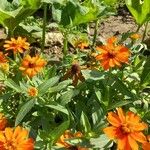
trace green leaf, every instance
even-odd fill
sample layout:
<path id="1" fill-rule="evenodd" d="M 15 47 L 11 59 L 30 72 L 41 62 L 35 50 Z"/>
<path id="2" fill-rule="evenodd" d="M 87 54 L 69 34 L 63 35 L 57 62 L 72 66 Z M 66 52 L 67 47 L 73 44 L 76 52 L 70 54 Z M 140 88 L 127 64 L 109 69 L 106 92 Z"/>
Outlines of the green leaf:
<path id="1" fill-rule="evenodd" d="M 17 115 L 15 122 L 15 126 L 17 126 L 23 119 L 29 111 L 33 108 L 35 104 L 35 100 L 33 99 L 31 100 L 30 100 L 22 106 L 18 114 Z"/>
<path id="2" fill-rule="evenodd" d="M 84 2 L 80 3 L 76 0 L 69 0 L 64 4 L 62 5 L 58 4 L 54 4 L 53 7 L 53 13 L 51 14 L 54 14 L 53 18 L 58 20 L 57 21 L 64 27 L 68 26 L 71 27 L 76 26 L 81 24 L 90 22 L 91 21 L 97 20 L 99 16 L 104 15 L 106 15 L 107 12 L 106 10 L 106 13 L 103 13 L 106 7 L 104 5 L 103 6 L 99 0 L 94 0 L 96 1 L 90 0 L 85 0 Z"/>
<path id="3" fill-rule="evenodd" d="M 141 84 L 149 84 L 150 82 L 150 57 L 148 57 L 144 66 L 144 68 L 141 75 Z"/>
<path id="4" fill-rule="evenodd" d="M 5 75 L 0 69 L 0 80 L 5 80 Z"/>
<path id="5" fill-rule="evenodd" d="M 49 93 L 59 92 L 60 91 L 64 89 L 70 84 L 71 84 L 71 80 L 66 80 L 61 82 L 56 86 L 52 87 L 49 89 Z"/>
<path id="6" fill-rule="evenodd" d="M 102 149 L 106 149 L 110 147 L 112 147 L 113 143 L 114 142 L 111 142 L 109 138 L 104 134 L 101 135 L 97 138 L 91 138 L 90 141 L 91 145 L 95 146 L 93 147 L 95 148 Z"/>
<path id="7" fill-rule="evenodd" d="M 61 105 L 65 105 L 69 103 L 72 99 L 74 97 L 79 94 L 79 90 L 75 90 L 74 88 L 74 90 L 72 89 L 66 92 L 60 97 L 61 101 Z"/>
<path id="8" fill-rule="evenodd" d="M 86 80 L 92 80 L 96 81 L 100 80 L 105 79 L 105 74 L 100 72 L 101 71 L 93 70 L 82 70 L 82 73 Z"/>
<path id="9" fill-rule="evenodd" d="M 53 4 L 54 3 L 58 3 L 62 4 L 65 3 L 66 0 L 42 0 L 43 3 Z"/>
<path id="10" fill-rule="evenodd" d="M 64 107 L 55 102 L 53 102 L 53 103 L 49 105 L 44 105 L 47 107 L 54 109 L 63 113 L 67 115 L 69 115 L 68 110 Z"/>
<path id="11" fill-rule="evenodd" d="M 9 30 L 14 30 L 16 26 L 18 26 L 20 22 L 24 20 L 27 17 L 35 12 L 40 6 L 40 4 L 41 0 L 35 0 L 37 1 L 29 0 L 19 0 L 18 3 L 10 3 L 6 1 L 8 0 L 2 0 L 0 7 L 0 22 L 4 27 L 8 27 Z"/>
<path id="12" fill-rule="evenodd" d="M 123 94 L 123 95 L 129 97 L 127 98 L 132 98 L 133 101 L 135 98 L 135 96 L 123 82 L 119 79 L 115 77 L 112 77 L 112 81 L 114 82 L 112 86 L 112 88 L 117 90 Z"/>
<path id="13" fill-rule="evenodd" d="M 124 106 L 129 104 L 133 102 L 132 101 L 122 100 L 116 103 L 114 103 L 107 107 L 109 108 L 106 109 L 111 110 L 115 108 Z"/>
<path id="14" fill-rule="evenodd" d="M 85 133 L 86 133 L 91 131 L 91 126 L 88 118 L 84 112 L 82 110 L 81 119 L 80 117 L 80 122 L 81 126 Z"/>
<path id="15" fill-rule="evenodd" d="M 58 83 L 58 82 L 60 78 L 61 77 L 58 76 L 51 78 L 48 80 L 47 80 L 43 83 L 38 86 L 39 94 L 42 95 L 47 92 L 49 88 L 53 86 L 57 83 Z"/>
<path id="16" fill-rule="evenodd" d="M 4 81 L 4 84 L 17 92 L 21 93 L 22 91 L 22 90 L 19 85 L 18 85 L 11 79 L 6 79 L 8 80 Z"/>
<path id="17" fill-rule="evenodd" d="M 104 0 L 104 2 L 108 5 L 113 5 L 118 1 L 116 0 Z"/>
<path id="18" fill-rule="evenodd" d="M 141 26 L 142 25 L 147 21 L 150 20 L 150 0 L 125 0 L 127 6 L 129 10 L 135 19 L 137 23 Z"/>
<path id="19" fill-rule="evenodd" d="M 70 121 L 69 120 L 64 122 L 63 123 L 54 129 L 50 134 L 51 138 L 53 139 L 53 143 L 55 143 L 59 138 L 69 127 Z"/>

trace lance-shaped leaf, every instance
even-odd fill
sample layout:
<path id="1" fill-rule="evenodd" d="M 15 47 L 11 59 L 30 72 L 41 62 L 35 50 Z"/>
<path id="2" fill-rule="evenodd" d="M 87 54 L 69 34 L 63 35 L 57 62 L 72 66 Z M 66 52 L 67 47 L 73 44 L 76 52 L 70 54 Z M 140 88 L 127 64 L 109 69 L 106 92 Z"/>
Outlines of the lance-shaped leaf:
<path id="1" fill-rule="evenodd" d="M 27 114 L 34 106 L 36 101 L 33 99 L 30 100 L 22 106 L 18 114 L 17 115 L 15 122 L 15 126 L 17 126 L 23 119 Z"/>

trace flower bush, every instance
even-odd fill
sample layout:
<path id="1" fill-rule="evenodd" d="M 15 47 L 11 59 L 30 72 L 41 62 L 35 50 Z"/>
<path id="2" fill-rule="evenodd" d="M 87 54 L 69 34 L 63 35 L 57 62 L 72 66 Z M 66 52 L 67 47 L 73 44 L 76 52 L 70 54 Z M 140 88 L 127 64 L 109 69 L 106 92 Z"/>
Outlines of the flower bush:
<path id="1" fill-rule="evenodd" d="M 82 1 L 78 0 L 58 1 L 40 0 L 36 1 L 28 0 L 26 1 L 22 0 L 9 2 L 6 0 L 2 0 L 4 6 L 0 6 L 0 22 L 6 30 L 7 38 L 0 43 L 0 149 L 5 150 L 55 150 L 59 149 L 76 150 L 136 150 L 141 149 L 146 150 L 150 150 L 150 132 L 149 128 L 150 118 L 150 112 L 149 108 L 150 102 L 149 88 L 150 84 L 150 57 L 146 53 L 149 49 L 148 45 L 144 44 L 144 40 L 146 36 L 149 19 L 149 0 L 144 0 L 141 4 L 126 0 L 126 4 L 129 10 L 137 22 L 138 26 L 137 32 L 128 32 L 123 34 L 117 35 L 101 40 L 97 40 L 97 31 L 101 21 L 105 20 L 106 17 L 115 13 L 116 9 L 116 0 L 88 0 Z M 48 30 L 47 21 L 47 10 L 51 5 L 52 19 L 57 25 L 57 30 L 62 33 L 63 37 L 62 56 L 58 63 L 49 60 L 49 56 L 45 51 L 45 34 Z M 28 15 L 32 15 L 38 8 L 43 8 L 44 13 L 42 27 L 32 27 L 34 24 L 33 19 L 30 27 L 28 27 L 28 19 L 24 20 Z M 94 36 L 88 35 L 88 27 L 94 23 Z M 37 29 L 40 34 L 39 39 L 35 39 L 32 32 Z M 145 30 L 142 35 L 138 33 L 139 28 L 145 24 Z M 145 8 L 144 14 L 137 10 L 141 8 Z M 12 21 L 12 27 L 7 23 Z M 26 12 L 23 19 L 21 16 Z M 10 15 L 15 14 L 14 18 Z M 5 10 L 9 7 L 9 11 Z"/>

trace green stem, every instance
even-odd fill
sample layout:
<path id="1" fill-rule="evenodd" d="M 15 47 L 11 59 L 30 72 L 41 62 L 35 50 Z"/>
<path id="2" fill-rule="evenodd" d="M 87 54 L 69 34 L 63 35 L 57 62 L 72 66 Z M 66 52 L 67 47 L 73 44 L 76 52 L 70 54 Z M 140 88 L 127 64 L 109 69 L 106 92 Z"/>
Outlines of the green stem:
<path id="1" fill-rule="evenodd" d="M 63 52 L 64 56 L 66 56 L 68 51 L 68 35 L 66 31 L 65 30 L 64 37 L 64 43 L 63 41 L 64 45 L 63 48 Z"/>
<path id="2" fill-rule="evenodd" d="M 45 45 L 45 40 L 46 28 L 47 14 L 47 3 L 44 3 L 44 12 L 43 25 L 42 39 L 42 45 L 41 43 L 42 47 L 41 45 L 41 50 L 43 53 Z"/>
<path id="3" fill-rule="evenodd" d="M 148 22 L 150 21 L 147 21 L 145 25 L 145 29 L 143 34 L 142 41 L 143 42 L 145 38 L 147 32 Z"/>
<path id="4" fill-rule="evenodd" d="M 92 46 L 94 50 L 94 48 L 96 43 L 97 35 L 98 30 L 99 20 L 96 20 L 95 22 L 95 26 L 94 33 Z"/>
<path id="5" fill-rule="evenodd" d="M 14 29 L 9 28 L 8 31 L 8 38 L 14 37 Z"/>
<path id="6" fill-rule="evenodd" d="M 139 24 L 138 27 L 136 31 L 137 32 L 139 32 L 139 30 L 141 27 Z"/>

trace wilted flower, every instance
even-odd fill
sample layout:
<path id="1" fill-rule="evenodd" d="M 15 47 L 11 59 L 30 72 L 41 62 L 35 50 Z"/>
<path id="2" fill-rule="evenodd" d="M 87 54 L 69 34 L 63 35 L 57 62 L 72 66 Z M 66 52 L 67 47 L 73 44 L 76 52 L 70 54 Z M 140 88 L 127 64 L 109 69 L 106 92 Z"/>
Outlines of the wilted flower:
<path id="1" fill-rule="evenodd" d="M 134 40 L 136 40 L 141 38 L 141 35 L 136 33 L 133 34 L 129 37 Z"/>
<path id="2" fill-rule="evenodd" d="M 69 150 L 73 149 L 78 150 L 88 150 L 88 148 L 86 148 L 78 146 L 74 146 L 66 142 L 66 140 L 72 139 L 75 138 L 79 138 L 83 137 L 83 134 L 80 132 L 79 131 L 75 133 L 73 133 L 69 130 L 66 130 L 64 134 L 62 135 L 61 136 L 57 142 L 56 144 L 57 146 L 67 148 Z"/>
<path id="3" fill-rule="evenodd" d="M 136 141 L 140 142 L 141 143 L 145 143 L 146 139 L 145 135 L 141 132 L 148 127 L 147 126 L 147 125 L 141 121 L 140 117 L 134 113 L 130 111 L 125 114 L 121 108 L 118 108 L 117 111 L 117 113 L 113 112 L 109 112 L 107 118 L 108 122 L 112 125 L 103 129 L 104 133 L 111 139 L 116 140 L 117 144 L 118 150 L 130 150 L 130 149 L 134 150 L 138 150 L 138 146 L 139 147 Z"/>
<path id="4" fill-rule="evenodd" d="M 73 79 L 72 80 L 73 87 L 74 86 L 76 86 L 77 85 L 79 80 L 83 82 L 85 80 L 82 74 L 80 65 L 77 63 L 73 63 L 71 67 L 66 73 L 63 78 L 65 80 L 69 78 Z"/>
<path id="5" fill-rule="evenodd" d="M 26 43 L 26 38 L 18 37 L 17 39 L 13 38 L 12 37 L 10 41 L 8 40 L 5 41 L 4 48 L 7 50 L 11 50 L 15 53 L 20 52 L 18 53 L 23 53 L 24 51 L 29 49 L 30 44 L 27 42 Z"/>
<path id="6" fill-rule="evenodd" d="M 116 44 L 117 40 L 117 38 L 116 37 L 112 37 L 107 40 L 107 44 L 102 46 L 97 47 L 96 49 L 101 53 L 96 56 L 96 60 L 100 61 L 103 68 L 106 70 L 112 67 L 119 66 L 117 67 L 121 67 L 121 63 L 128 63 L 128 60 L 130 53 L 128 48 L 122 45 L 118 45 Z"/>
<path id="7" fill-rule="evenodd" d="M 28 55 L 24 57 L 22 63 L 21 67 L 18 68 L 22 71 L 23 71 L 24 74 L 27 75 L 32 78 L 34 76 L 39 72 L 40 72 L 42 68 L 46 65 L 46 61 L 43 59 L 38 55 L 34 56 L 36 57 L 30 57 L 32 56 Z"/>
<path id="8" fill-rule="evenodd" d="M 4 130 L 7 124 L 7 120 L 3 113 L 0 113 L 0 130 Z"/>
<path id="9" fill-rule="evenodd" d="M 150 150 L 150 135 L 147 136 L 147 141 L 145 143 L 144 142 L 142 146 L 143 150 Z"/>
<path id="10" fill-rule="evenodd" d="M 18 127 L 14 128 L 16 129 L 10 128 L 5 128 L 5 130 L 4 131 L 0 131 L 0 149 L 3 150 L 33 150 L 34 148 L 34 143 L 33 139 L 29 138 L 28 139 L 28 134 L 29 134 L 28 130 L 27 130 L 23 128 L 18 126 Z"/>
<path id="11" fill-rule="evenodd" d="M 34 97 L 38 95 L 38 89 L 34 87 L 29 87 L 31 88 L 28 88 L 27 92 L 29 96 Z"/>

